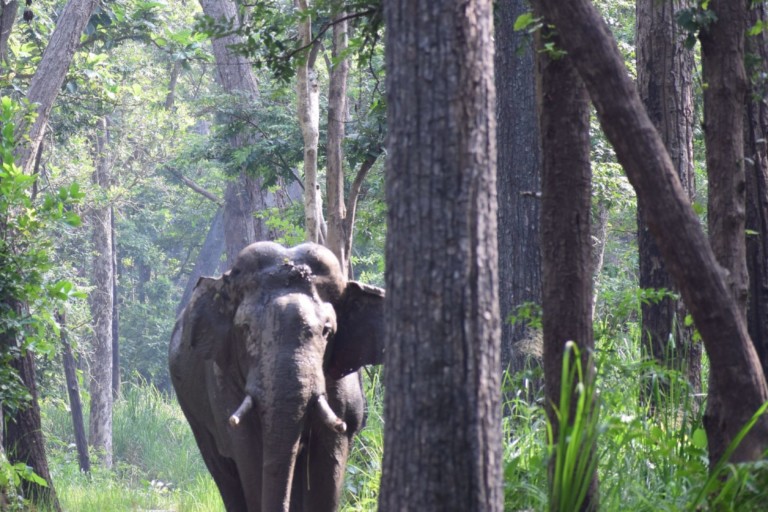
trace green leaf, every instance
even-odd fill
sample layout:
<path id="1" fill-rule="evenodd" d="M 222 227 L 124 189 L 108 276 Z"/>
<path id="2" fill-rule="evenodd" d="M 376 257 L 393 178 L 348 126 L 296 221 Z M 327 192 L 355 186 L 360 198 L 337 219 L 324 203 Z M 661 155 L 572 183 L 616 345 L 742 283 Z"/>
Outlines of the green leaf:
<path id="1" fill-rule="evenodd" d="M 533 12 L 527 12 L 520 15 L 516 20 L 513 27 L 514 31 L 521 31 L 526 29 L 532 24 L 536 22 L 536 18 L 534 18 Z"/>
<path id="2" fill-rule="evenodd" d="M 703 428 L 698 428 L 691 434 L 691 441 L 693 445 L 697 448 L 702 449 L 707 449 L 707 438 L 706 433 Z"/>

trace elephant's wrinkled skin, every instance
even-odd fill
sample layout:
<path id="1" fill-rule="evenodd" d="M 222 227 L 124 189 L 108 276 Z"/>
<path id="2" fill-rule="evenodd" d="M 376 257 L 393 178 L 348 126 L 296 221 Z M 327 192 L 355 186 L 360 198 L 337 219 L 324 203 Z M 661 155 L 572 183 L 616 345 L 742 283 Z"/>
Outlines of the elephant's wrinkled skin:
<path id="1" fill-rule="evenodd" d="M 383 290 L 343 279 L 337 258 L 323 246 L 307 243 L 288 250 L 272 242 L 259 242 L 242 249 L 231 270 L 218 279 L 202 277 L 174 329 L 169 352 L 170 373 L 181 407 L 191 426 L 203 457 L 218 487 L 228 511 L 332 511 L 337 509 L 351 438 L 363 426 L 365 402 L 358 370 L 364 364 L 380 364 L 383 351 Z"/>

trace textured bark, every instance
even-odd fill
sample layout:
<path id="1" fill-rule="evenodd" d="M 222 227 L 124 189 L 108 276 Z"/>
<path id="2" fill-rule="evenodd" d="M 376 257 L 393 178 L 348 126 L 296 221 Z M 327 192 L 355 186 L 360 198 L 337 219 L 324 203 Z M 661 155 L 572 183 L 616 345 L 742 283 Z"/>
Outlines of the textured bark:
<path id="1" fill-rule="evenodd" d="M 346 220 L 347 214 L 344 193 L 343 144 L 347 111 L 347 80 L 349 68 L 348 59 L 344 56 L 347 46 L 347 21 L 338 21 L 347 14 L 341 10 L 334 19 L 338 22 L 333 26 L 332 66 L 329 73 L 328 113 L 327 136 L 327 168 L 326 183 L 327 205 L 327 238 L 326 245 L 338 258 L 345 276 L 348 276 L 349 264 L 348 240 L 352 233 L 348 233 Z"/>
<path id="2" fill-rule="evenodd" d="M 728 273 L 727 279 L 733 297 L 745 318 L 748 282 L 744 233 L 745 225 L 745 190 L 743 124 L 747 82 L 744 64 L 744 32 L 746 28 L 746 3 L 741 0 L 711 0 L 709 7 L 718 19 L 700 33 L 702 53 L 702 77 L 704 84 L 704 126 L 708 182 L 708 225 L 711 245 L 719 263 Z"/>
<path id="3" fill-rule="evenodd" d="M 8 53 L 8 43 L 15 21 L 18 8 L 18 0 L 11 0 L 10 2 L 4 3 L 0 7 L 0 67 L 7 65 Z"/>
<path id="4" fill-rule="evenodd" d="M 509 366 L 514 361 L 525 363 L 525 358 L 513 353 L 515 344 L 532 336 L 531 330 L 523 323 L 513 324 L 505 320 L 523 303 L 541 304 L 541 268 L 539 223 L 540 203 L 539 199 L 541 154 L 538 118 L 536 108 L 535 60 L 531 41 L 520 32 L 511 29 L 519 15 L 529 10 L 528 0 L 500 0 L 495 3 L 495 63 L 497 98 L 498 179 L 497 184 L 499 201 L 498 224 L 500 306 L 502 318 L 502 368 L 518 371 L 524 368 Z"/>
<path id="5" fill-rule="evenodd" d="M 14 415 L 6 418 L 5 433 L 5 445 L 11 463 L 22 462 L 33 468 L 34 472 L 47 481 L 49 487 L 43 487 L 31 482 L 23 480 L 21 484 L 23 495 L 39 506 L 49 506 L 60 512 L 61 510 L 54 488 L 45 452 L 45 441 L 42 430 L 38 397 L 34 375 L 35 367 L 33 353 L 29 351 L 24 355 L 14 360 L 9 364 L 20 376 L 31 396 L 31 400 L 20 408 Z"/>
<path id="6" fill-rule="evenodd" d="M 768 72 L 768 40 L 764 31 L 757 35 L 746 39 L 746 51 L 753 57 L 747 60 L 754 62 L 754 68 L 749 70 L 750 85 L 746 110 L 745 127 L 746 226 L 747 234 L 746 242 L 747 264 L 749 275 L 749 297 L 747 307 L 747 320 L 749 333 L 757 352 L 765 375 L 768 375 L 768 158 L 766 140 L 768 136 L 768 107 L 764 99 L 766 83 L 764 78 Z M 748 26 L 754 26 L 756 22 L 766 20 L 767 9 L 765 3 L 760 2 L 749 13 Z"/>
<path id="7" fill-rule="evenodd" d="M 103 204 L 103 200 L 92 208 L 90 215 L 93 247 L 93 267 L 92 290 L 90 296 L 91 315 L 93 320 L 93 358 L 91 362 L 89 437 L 89 443 L 98 453 L 100 464 L 107 468 L 112 468 L 112 414 L 113 410 L 112 377 L 113 360 L 112 353 L 112 321 L 114 297 L 113 253 L 111 227 L 112 211 L 109 205 Z M 110 186 L 109 132 L 106 119 L 102 119 L 95 140 L 95 169 L 92 182 L 105 192 Z"/>
<path id="8" fill-rule="evenodd" d="M 692 200 L 695 194 L 693 159 L 693 133 L 694 113 L 692 83 L 694 60 L 693 51 L 684 47 L 685 32 L 676 21 L 677 11 L 693 6 L 692 0 L 676 0 L 669 2 L 659 2 L 655 0 L 637 0 L 636 35 L 638 90 L 651 120 L 658 131 L 666 147 L 686 195 Z M 652 358 L 664 366 L 686 372 L 692 384 L 700 383 L 701 345 L 693 343 L 693 328 L 683 325 L 687 310 L 681 300 L 668 297 L 656 302 L 641 302 L 642 330 L 642 348 L 645 356 Z M 643 220 L 642 208 L 638 208 L 638 238 L 639 288 L 676 291 L 664 264 L 660 251 Z M 640 387 L 645 399 L 652 400 L 650 389 Z"/>
<path id="9" fill-rule="evenodd" d="M 228 184 L 225 193 L 225 202 L 223 223 L 227 266 L 231 266 L 238 252 L 253 241 L 269 239 L 269 233 L 263 221 L 254 218 L 253 212 L 265 209 L 271 194 L 263 188 L 260 179 L 249 177 L 242 171 L 238 177 Z M 220 84 L 227 93 L 239 97 L 246 102 L 259 96 L 258 84 L 247 58 L 232 51 L 230 47 L 240 41 L 240 36 L 232 34 L 212 41 L 213 51 L 217 67 L 217 74 Z M 205 14 L 216 20 L 224 19 L 229 20 L 237 20 L 237 9 L 233 0 L 199 0 Z M 230 144 L 233 149 L 248 146 L 254 139 L 255 135 L 242 134 L 232 137 Z"/>
<path id="10" fill-rule="evenodd" d="M 120 360 L 119 329 L 119 322 L 120 316 L 118 286 L 118 260 L 115 221 L 115 214 L 114 207 L 112 205 L 110 215 L 110 233 L 112 248 L 112 294 L 113 298 L 112 317 L 112 392 L 114 401 L 119 395 L 121 383 Z"/>
<path id="11" fill-rule="evenodd" d="M 647 223 L 658 244 L 668 269 L 690 310 L 701 335 L 710 360 L 711 382 L 722 391 L 723 404 L 706 424 L 710 459 L 713 464 L 719 459 L 728 444 L 768 397 L 768 389 L 741 312 L 734 301 L 707 239 L 681 185 L 675 169 L 661 139 L 647 115 L 610 31 L 592 4 L 586 0 L 557 1 L 541 0 L 545 15 L 557 26 L 563 45 L 587 86 L 604 130 L 628 176 L 644 209 Z M 731 456 L 732 461 L 758 460 L 768 445 L 768 418 L 762 417 Z"/>
<path id="12" fill-rule="evenodd" d="M 62 345 L 62 352 L 63 364 L 73 426 L 76 447 L 78 454 L 78 459 L 80 470 L 86 473 L 90 471 L 90 461 L 82 411 L 78 380 L 76 374 L 76 365 L 71 346 L 69 342 L 66 326 L 66 318 L 64 313 L 57 313 L 57 319 L 60 329 L 60 337 Z"/>
<path id="13" fill-rule="evenodd" d="M 388 232 L 386 253 L 387 313 L 385 448 L 379 509 L 383 511 L 502 511 L 500 391 L 500 326 L 498 310 L 495 157 L 495 94 L 493 81 L 491 0 L 395 0 L 384 3 L 389 131 L 387 169 Z"/>
<path id="14" fill-rule="evenodd" d="M 314 66 L 316 48 L 313 47 L 308 53 L 306 59 L 300 62 L 297 68 L 297 111 L 304 142 L 304 185 L 305 227 L 307 242 L 325 243 L 325 233 L 320 186 L 317 174 L 318 144 L 319 138 L 319 93 L 317 73 Z M 302 46 L 310 45 L 312 38 L 312 22 L 309 16 L 299 22 L 298 30 L 300 42 Z M 294 0 L 295 7 L 300 10 L 307 10 L 309 2 L 305 0 Z"/>
<path id="15" fill-rule="evenodd" d="M 42 141 L 46 125 L 54 102 L 60 90 L 83 31 L 98 2 L 97 0 L 69 0 L 57 20 L 56 27 L 53 32 L 27 92 L 27 98 L 30 102 L 37 105 L 37 116 L 29 130 L 29 143 L 22 146 L 19 150 L 18 159 L 20 167 L 28 174 L 32 174 L 38 149 Z M 21 123 L 17 127 L 18 133 L 26 133 L 28 127 Z"/>
<path id="16" fill-rule="evenodd" d="M 559 418 L 552 406 L 560 403 L 562 366 L 567 341 L 572 341 L 579 347 L 586 379 L 594 378 L 591 356 L 594 346 L 592 327 L 592 250 L 590 225 L 591 177 L 589 128 L 590 100 L 570 58 L 551 59 L 539 41 L 539 102 L 542 156 L 541 181 L 542 185 L 541 230 L 543 361 L 547 410 L 555 440 L 561 427 Z M 580 510 L 598 510 L 597 474 L 594 473 L 585 500 Z M 546 40 L 560 46 L 557 36 L 549 34 Z M 596 446 L 583 448 L 594 457 Z M 568 387 L 576 393 L 577 387 L 574 383 Z"/>

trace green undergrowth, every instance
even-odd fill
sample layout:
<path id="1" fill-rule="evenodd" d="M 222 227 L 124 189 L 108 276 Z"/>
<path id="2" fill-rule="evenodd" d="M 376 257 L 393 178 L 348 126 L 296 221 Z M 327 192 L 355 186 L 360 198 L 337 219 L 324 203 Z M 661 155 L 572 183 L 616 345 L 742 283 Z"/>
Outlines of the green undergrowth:
<path id="1" fill-rule="evenodd" d="M 701 393 L 695 393 L 681 375 L 640 360 L 634 328 L 629 325 L 625 334 L 613 332 L 611 337 L 602 336 L 598 328 L 594 360 L 598 371 L 594 397 L 599 403 L 599 421 L 587 425 L 597 436 L 598 469 L 601 511 L 759 511 L 768 503 L 768 464 L 723 465 L 721 475 L 729 478 L 709 478 L 706 439 L 701 420 L 704 405 Z M 217 512 L 223 510 L 216 488 L 203 465 L 190 431 L 175 401 L 146 384 L 125 386 L 115 407 L 114 430 L 115 467 L 110 471 L 95 468 L 89 476 L 79 472 L 72 436 L 71 420 L 64 401 L 46 400 L 43 404 L 44 426 L 49 446 L 50 464 L 59 496 L 65 511 L 127 511 L 150 510 Z M 551 508 L 547 481 L 548 453 L 557 453 L 547 446 L 547 421 L 543 405 L 541 370 L 534 366 L 518 374 L 505 376 L 504 459 L 505 511 L 542 511 Z M 341 511 L 376 511 L 383 446 L 383 393 L 380 370 L 365 372 L 364 381 L 368 400 L 367 425 L 356 438 L 348 464 Z M 654 392 L 656 407 L 653 415 L 640 399 L 641 374 Z"/>

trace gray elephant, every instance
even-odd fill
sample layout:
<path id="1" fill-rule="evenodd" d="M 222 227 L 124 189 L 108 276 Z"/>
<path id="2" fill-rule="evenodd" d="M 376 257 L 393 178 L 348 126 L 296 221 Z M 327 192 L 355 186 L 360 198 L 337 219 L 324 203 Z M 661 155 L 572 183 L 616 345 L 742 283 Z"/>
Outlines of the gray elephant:
<path id="1" fill-rule="evenodd" d="M 383 357 L 383 290 L 344 279 L 337 259 L 326 247 L 307 243 L 288 250 L 272 242 L 259 242 L 242 249 L 231 269 L 220 278 L 201 278 L 186 309 L 179 316 L 170 342 L 169 361 L 171 377 L 181 408 L 189 422 L 205 462 L 216 483 L 228 511 L 336 511 L 352 437 L 365 423 L 365 404 L 359 368 L 367 364 L 380 364 Z"/>

